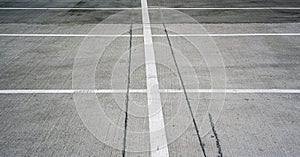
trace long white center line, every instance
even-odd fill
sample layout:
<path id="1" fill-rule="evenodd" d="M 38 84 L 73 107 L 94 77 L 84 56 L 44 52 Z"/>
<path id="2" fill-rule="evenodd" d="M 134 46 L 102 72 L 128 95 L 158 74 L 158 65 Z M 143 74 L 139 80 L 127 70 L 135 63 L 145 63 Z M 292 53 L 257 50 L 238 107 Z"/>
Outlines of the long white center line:
<path id="1" fill-rule="evenodd" d="M 166 135 L 163 115 L 160 95 L 157 74 L 156 66 L 155 57 L 152 38 L 151 26 L 148 11 L 147 0 L 141 0 L 142 10 L 143 31 L 144 37 L 144 45 L 146 68 L 147 90 L 148 113 L 149 119 L 149 131 L 150 135 L 151 157 L 168 157 L 169 155 Z"/>

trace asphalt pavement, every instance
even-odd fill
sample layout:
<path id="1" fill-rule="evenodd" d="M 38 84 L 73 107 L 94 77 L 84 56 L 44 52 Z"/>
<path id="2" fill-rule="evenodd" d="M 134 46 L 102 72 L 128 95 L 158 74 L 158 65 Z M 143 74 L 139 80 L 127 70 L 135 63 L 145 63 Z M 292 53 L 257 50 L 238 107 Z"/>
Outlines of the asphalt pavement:
<path id="1" fill-rule="evenodd" d="M 230 0 L 223 1 L 169 0 L 160 1 L 134 0 L 46 0 L 0 0 L 0 156 L 175 156 L 248 156 L 298 156 L 300 148 L 300 106 L 300 2 L 295 0 L 250 1 Z"/>

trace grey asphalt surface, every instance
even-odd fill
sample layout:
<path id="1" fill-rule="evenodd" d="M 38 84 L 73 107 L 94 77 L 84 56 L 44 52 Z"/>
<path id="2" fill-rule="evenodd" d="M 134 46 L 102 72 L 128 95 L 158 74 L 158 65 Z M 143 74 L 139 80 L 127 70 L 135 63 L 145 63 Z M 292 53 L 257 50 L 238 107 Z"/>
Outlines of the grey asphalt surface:
<path id="1" fill-rule="evenodd" d="M 104 93 L 95 95 L 106 117 L 97 117 L 98 113 L 93 112 L 93 101 L 90 94 L 58 94 L 0 94 L 0 156 L 121 156 L 124 143 L 125 93 Z M 179 75 L 173 59 L 167 36 L 153 36 L 154 48 L 160 89 L 184 89 L 203 89 L 220 88 L 237 89 L 300 89 L 300 36 L 257 36 L 201 37 L 169 36 L 178 66 Z M 231 94 L 187 93 L 188 98 L 203 144 L 207 156 L 225 156 L 298 156 L 300 152 L 300 110 L 299 106 L 300 94 L 261 93 L 257 94 Z M 78 86 L 89 90 L 90 82 L 78 85 L 74 84 L 74 77 L 84 79 L 90 76 L 73 75 L 76 60 L 83 61 L 88 58 L 99 57 L 94 70 L 95 76 L 94 89 L 123 90 L 127 89 L 129 36 L 108 37 L 17 37 L 0 36 L 0 90 L 35 89 L 51 89 L 55 90 L 72 89 Z M 300 10 L 153 10 L 149 10 L 153 35 L 164 35 L 164 22 L 169 34 L 268 33 L 300 33 Z M 142 10 L 74 10 L 0 10 L 0 34 L 96 34 L 129 35 L 130 24 L 133 23 L 133 35 L 142 35 Z M 161 97 L 164 120 L 170 156 L 203 156 L 191 115 L 184 93 L 162 93 Z M 147 93 L 129 93 L 126 147 L 126 156 L 151 156 L 150 147 L 148 122 Z M 54 7 L 77 8 L 84 7 L 107 8 L 120 8 L 141 7 L 140 1 L 134 1 L 133 7 L 130 0 L 120 1 L 64 0 L 34 1 L 0 0 L 0 8 L 11 7 Z M 221 2 L 217 1 L 168 1 L 148 1 L 149 7 L 261 7 L 300 7 L 300 3 L 294 0 L 256 1 L 247 1 L 229 0 Z M 130 89 L 146 89 L 146 77 L 143 36 L 134 36 L 132 40 L 130 84 Z M 211 113 L 213 124 L 206 128 L 210 122 L 207 114 L 210 106 L 216 106 L 216 113 Z M 82 111 L 78 104 L 78 97 L 87 97 Z M 91 120 L 96 119 L 95 123 L 91 123 L 82 116 L 90 113 Z M 102 126 L 96 125 L 102 120 L 110 123 Z M 217 58 L 221 54 L 223 65 Z M 88 62 L 82 65 L 89 67 L 92 63 Z M 180 81 L 179 73 L 182 77 L 183 86 Z M 80 52 L 87 55 L 77 56 Z M 222 76 L 225 71 L 226 77 Z"/>

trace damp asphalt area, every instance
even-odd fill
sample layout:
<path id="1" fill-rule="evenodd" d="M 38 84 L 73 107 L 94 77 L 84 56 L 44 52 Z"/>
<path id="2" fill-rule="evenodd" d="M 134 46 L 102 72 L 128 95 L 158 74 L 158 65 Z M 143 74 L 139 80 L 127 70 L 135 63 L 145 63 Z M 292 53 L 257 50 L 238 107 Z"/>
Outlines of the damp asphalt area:
<path id="1" fill-rule="evenodd" d="M 299 156 L 300 150 L 300 0 L 274 0 L 270 1 L 250 0 L 227 0 L 222 2 L 214 0 L 95 0 L 0 0 L 0 156 L 172 156 L 205 156 L 209 157 L 236 156 L 261 156 L 265 157 L 282 156 Z"/>

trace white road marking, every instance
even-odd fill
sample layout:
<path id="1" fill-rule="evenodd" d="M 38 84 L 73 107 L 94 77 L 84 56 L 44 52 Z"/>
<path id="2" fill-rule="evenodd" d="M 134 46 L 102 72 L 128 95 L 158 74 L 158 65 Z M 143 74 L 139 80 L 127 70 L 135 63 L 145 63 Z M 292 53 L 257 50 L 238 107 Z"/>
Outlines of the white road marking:
<path id="1" fill-rule="evenodd" d="M 150 7 L 147 9 L 152 10 L 160 10 L 158 9 L 167 10 L 300 10 L 300 7 L 227 7 L 221 8 L 223 7 L 211 8 L 212 7 L 208 8 L 209 7 L 203 8 L 164 8 Z M 130 9 L 139 10 L 143 8 L 73 8 L 55 7 L 44 7 L 36 8 L 28 7 L 24 8 L 14 7 L 1 7 L 0 10 L 132 10 Z"/>
<path id="2" fill-rule="evenodd" d="M 152 7 L 154 8 L 150 8 L 148 9 L 154 10 L 158 9 L 171 10 L 300 10 L 300 7 L 223 7 L 225 8 L 219 7 L 215 7 L 215 8 L 213 7 L 199 8 L 200 7 L 196 8 L 160 8 Z"/>
<path id="3" fill-rule="evenodd" d="M 126 93 L 126 89 L 76 89 L 25 89 L 11 89 L 7 90 L 0 90 L 0 94 L 73 94 L 77 93 L 92 94 L 105 94 L 122 93 Z M 238 94 L 269 94 L 300 94 L 300 89 L 187 89 L 185 90 L 189 93 L 219 93 Z M 162 93 L 181 93 L 184 91 L 180 89 L 160 89 L 159 92 Z M 147 89 L 130 89 L 130 93 L 147 93 Z"/>
<path id="4" fill-rule="evenodd" d="M 168 157 L 169 155 L 166 135 L 163 115 L 160 95 L 157 74 L 156 64 L 154 51 L 152 37 L 151 27 L 148 10 L 147 0 L 141 0 L 142 12 L 143 29 L 144 39 L 145 63 L 146 68 L 147 90 L 148 113 L 149 119 L 149 132 L 150 136 L 151 156 L 154 157 Z"/>
<path id="5" fill-rule="evenodd" d="M 57 7 L 53 8 L 55 7 L 38 8 L 26 7 L 26 8 L 10 7 L 3 7 L 1 8 L 0 9 L 1 10 L 127 10 L 138 9 L 142 9 L 140 8 L 61 8 L 63 7 L 59 8 Z"/>
<path id="6" fill-rule="evenodd" d="M 50 90 L 44 89 L 30 89 L 26 90 L 0 90 L 0 94 L 73 94 L 78 93 L 89 94 L 105 94 L 122 93 L 126 93 L 126 90 L 118 89 L 120 90 L 114 89 L 103 89 L 99 90 L 87 89 L 80 89 L 76 90 L 68 89 L 63 89 L 59 90 L 53 89 L 54 90 L 48 89 Z M 134 90 L 136 89 L 131 89 L 130 92 L 133 93 L 145 93 L 146 91 L 147 90 L 140 89 Z"/>
<path id="7" fill-rule="evenodd" d="M 248 94 L 246 93 L 251 94 L 268 93 L 273 94 L 300 94 L 300 90 L 298 89 L 187 89 L 185 90 L 189 93 L 220 93 L 237 94 L 244 94 L 242 93 Z M 179 93 L 183 92 L 183 90 L 177 89 L 161 89 L 160 92 L 163 93 Z"/>
<path id="8" fill-rule="evenodd" d="M 208 37 L 206 36 L 213 37 L 230 37 L 247 36 L 300 36 L 300 33 L 244 33 L 240 34 L 232 33 L 219 34 L 221 33 L 216 34 L 212 33 L 213 34 L 169 34 L 170 37 L 182 36 L 185 37 Z M 156 37 L 164 36 L 166 35 L 152 35 Z"/>
<path id="9" fill-rule="evenodd" d="M 0 34 L 0 36 L 7 37 L 129 37 L 129 35 L 122 35 L 106 34 L 108 35 L 102 34 L 104 35 L 98 34 Z M 136 36 L 143 37 L 143 35 L 134 35 Z"/>
<path id="10" fill-rule="evenodd" d="M 179 36 L 186 37 L 208 37 L 206 36 L 213 37 L 237 37 L 242 36 L 240 37 L 247 36 L 300 36 L 300 33 L 246 33 L 240 34 L 232 33 L 228 33 L 224 34 L 169 34 L 170 37 L 181 37 Z M 0 37 L 129 37 L 129 35 L 124 34 L 124 35 L 104 34 L 103 35 L 99 34 L 0 34 Z M 158 34 L 154 35 L 151 36 L 155 37 L 164 37 L 167 35 L 163 34 Z M 132 37 L 144 37 L 144 35 L 136 34 L 138 35 L 132 35 Z"/>

